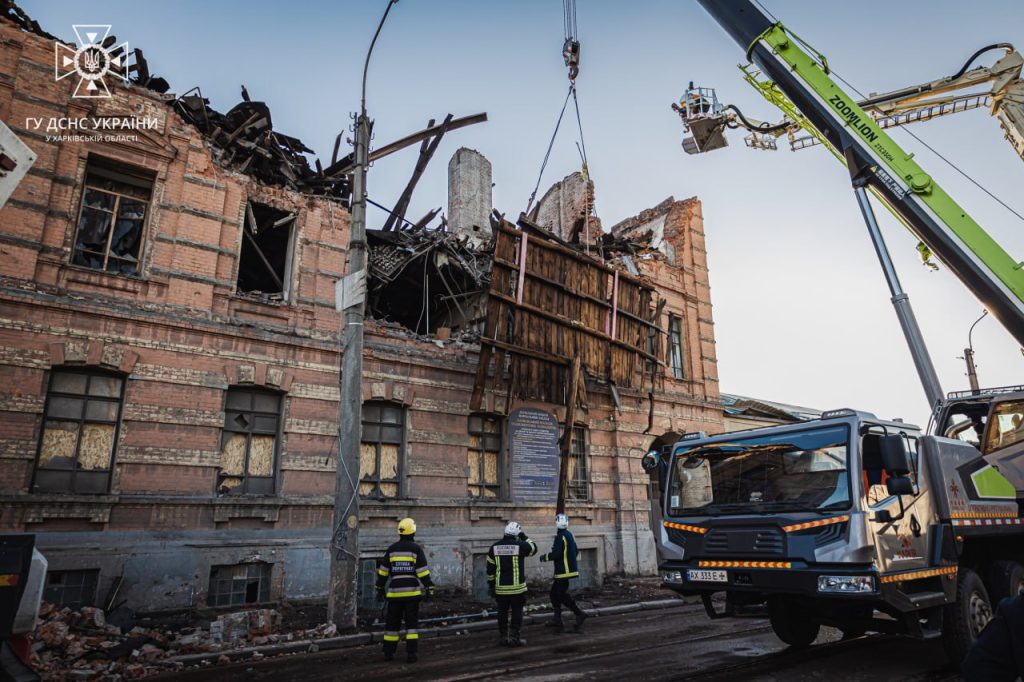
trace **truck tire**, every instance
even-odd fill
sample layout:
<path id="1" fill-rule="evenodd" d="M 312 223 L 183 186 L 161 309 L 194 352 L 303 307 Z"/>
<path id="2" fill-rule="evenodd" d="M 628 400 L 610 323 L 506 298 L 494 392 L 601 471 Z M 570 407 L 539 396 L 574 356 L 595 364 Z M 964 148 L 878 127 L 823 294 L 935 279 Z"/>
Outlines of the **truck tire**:
<path id="1" fill-rule="evenodd" d="M 943 616 L 943 636 L 944 646 L 951 663 L 958 667 L 984 627 L 992 617 L 992 608 L 987 591 L 979 575 L 969 568 L 961 567 L 958 571 L 956 601 L 944 607 Z"/>
<path id="2" fill-rule="evenodd" d="M 768 600 L 768 610 L 770 623 L 777 637 L 789 646 L 801 648 L 806 647 L 814 642 L 820 632 L 820 624 L 806 619 L 793 604 L 790 600 L 783 597 L 774 597 Z"/>
<path id="3" fill-rule="evenodd" d="M 1024 594 L 1024 566 L 1017 562 L 1006 560 L 999 560 L 993 562 L 989 575 L 988 590 L 992 606 L 997 606 L 1002 599 Z"/>

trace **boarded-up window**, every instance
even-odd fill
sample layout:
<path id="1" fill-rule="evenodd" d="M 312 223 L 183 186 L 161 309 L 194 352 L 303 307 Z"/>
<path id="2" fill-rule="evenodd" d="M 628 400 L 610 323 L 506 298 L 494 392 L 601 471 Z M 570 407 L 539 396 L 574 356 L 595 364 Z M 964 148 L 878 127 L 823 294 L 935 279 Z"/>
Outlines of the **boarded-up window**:
<path id="1" fill-rule="evenodd" d="M 470 497 L 490 499 L 496 499 L 501 496 L 502 458 L 502 417 L 495 415 L 475 414 L 470 416 L 468 428 L 470 443 L 467 455 L 468 471 L 468 493 Z"/>
<path id="2" fill-rule="evenodd" d="M 51 374 L 39 447 L 38 459 L 33 482 L 33 492 L 105 493 L 109 488 L 125 380 L 112 374 L 82 368 L 78 369 L 56 369 Z"/>
<path id="3" fill-rule="evenodd" d="M 684 352 L 682 328 L 682 319 L 674 315 L 669 315 L 669 365 L 674 379 L 681 379 L 685 378 L 684 364 L 683 365 Z"/>
<path id="4" fill-rule="evenodd" d="M 145 171 L 114 164 L 92 156 L 88 161 L 72 260 L 75 265 L 127 275 L 137 275 L 140 271 L 140 256 L 146 217 L 153 186 L 153 176 Z"/>
<path id="5" fill-rule="evenodd" d="M 270 602 L 270 588 L 272 563 L 247 563 L 243 564 L 212 566 L 211 569 L 207 605 L 211 607 Z"/>
<path id="6" fill-rule="evenodd" d="M 404 428 L 405 412 L 402 406 L 385 402 L 375 401 L 364 403 L 362 410 L 362 431 L 360 457 L 360 471 L 359 492 L 362 497 L 382 499 L 399 497 L 401 473 L 404 456 Z"/>
<path id="7" fill-rule="evenodd" d="M 217 493 L 225 495 L 269 495 L 274 493 L 275 484 L 277 444 L 281 406 L 281 395 L 256 389 L 231 387 L 227 393 L 224 430 L 222 436 L 220 467 L 217 485 Z"/>
<path id="8" fill-rule="evenodd" d="M 588 451 L 587 428 L 582 426 L 576 426 L 573 430 L 572 446 L 568 458 L 567 483 L 567 495 L 568 499 L 580 501 L 587 501 L 591 500 L 590 483 L 590 471 L 588 457 Z"/>

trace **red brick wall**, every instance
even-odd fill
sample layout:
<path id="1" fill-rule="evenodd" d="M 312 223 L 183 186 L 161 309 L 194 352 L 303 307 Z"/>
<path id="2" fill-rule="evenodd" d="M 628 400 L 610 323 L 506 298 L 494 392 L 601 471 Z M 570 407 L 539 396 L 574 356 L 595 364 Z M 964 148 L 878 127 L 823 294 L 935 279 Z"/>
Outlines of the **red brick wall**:
<path id="1" fill-rule="evenodd" d="M 333 308 L 333 282 L 345 271 L 350 215 L 337 203 L 260 183 L 217 166 L 203 138 L 152 92 L 117 87 L 110 101 L 71 100 L 72 83 L 52 81 L 52 43 L 0 23 L 0 116 L 40 157 L 0 215 L 0 477 L 0 530 L 137 530 L 296 529 L 329 527 L 332 516 L 338 416 L 339 315 Z M 667 213 L 677 264 L 653 258 L 640 265 L 686 321 L 687 379 L 659 386 L 651 424 L 647 392 L 623 391 L 620 410 L 601 387 L 591 387 L 587 411 L 594 500 L 572 507 L 579 526 L 647 527 L 646 476 L 639 468 L 639 456 L 655 437 L 669 431 L 721 430 L 713 331 L 699 202 L 694 199 L 653 208 Z M 414 512 L 421 527 L 444 528 L 456 535 L 502 525 L 513 514 L 523 523 L 550 525 L 551 507 L 514 507 L 507 502 L 467 504 L 467 417 L 478 348 L 453 340 L 440 347 L 368 321 L 363 396 L 397 401 L 407 407 L 406 498 L 361 505 L 366 528 L 390 535 L 395 519 Z M 110 495 L 96 496 L 33 495 L 29 490 L 50 369 L 63 364 L 100 366 L 124 372 L 127 386 Z M 156 173 L 139 277 L 117 276 L 69 265 L 88 155 L 97 154 Z M 250 506 L 215 495 L 226 388 L 246 382 L 283 391 L 277 496 Z M 285 303 L 266 303 L 235 295 L 235 282 L 246 198 L 298 212 L 291 299 Z M 133 142 L 48 142 L 43 133 L 26 128 L 26 118 L 141 113 L 159 118 L 161 125 Z M 497 413 L 508 412 L 504 393 L 487 393 L 485 402 Z"/>

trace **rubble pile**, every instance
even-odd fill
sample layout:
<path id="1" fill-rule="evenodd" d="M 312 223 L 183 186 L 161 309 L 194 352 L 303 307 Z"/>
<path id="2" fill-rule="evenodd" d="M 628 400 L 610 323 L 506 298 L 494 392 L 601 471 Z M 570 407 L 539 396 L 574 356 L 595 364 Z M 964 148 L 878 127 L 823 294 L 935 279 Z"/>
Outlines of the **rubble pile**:
<path id="1" fill-rule="evenodd" d="M 272 609 L 255 609 L 224 614 L 209 623 L 208 628 L 188 627 L 176 631 L 136 626 L 125 632 L 120 627 L 107 623 L 102 609 L 90 607 L 73 610 L 44 603 L 40 610 L 40 618 L 34 635 L 32 649 L 32 666 L 44 679 L 65 682 L 76 680 L 132 680 L 184 668 L 184 663 L 172 659 L 181 655 L 224 652 L 217 663 L 229 661 L 229 652 L 247 647 L 329 638 L 338 635 L 333 623 L 283 634 L 281 613 Z"/>
<path id="2" fill-rule="evenodd" d="M 104 612 L 98 608 L 86 607 L 76 611 L 67 608 L 59 609 L 52 604 L 42 603 L 32 648 L 32 666 L 44 679 L 60 681 L 71 680 L 130 680 L 177 667 L 166 660 L 170 655 L 171 633 L 137 626 L 125 634 L 118 626 L 107 624 Z"/>

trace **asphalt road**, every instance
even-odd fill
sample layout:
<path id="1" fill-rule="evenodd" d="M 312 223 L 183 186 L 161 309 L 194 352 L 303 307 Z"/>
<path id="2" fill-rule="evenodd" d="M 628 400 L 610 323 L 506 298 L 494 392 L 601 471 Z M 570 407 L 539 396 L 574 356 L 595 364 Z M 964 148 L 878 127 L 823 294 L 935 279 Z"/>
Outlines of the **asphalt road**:
<path id="1" fill-rule="evenodd" d="M 488 631 L 421 640 L 419 663 L 406 665 L 402 648 L 394 662 L 384 663 L 379 645 L 279 657 L 193 670 L 158 678 L 180 682 L 262 680 L 315 680 L 319 681 L 388 680 L 413 676 L 419 681 L 522 680 L 549 682 L 624 680 L 651 682 L 674 680 L 777 680 L 781 681 L 860 680 L 949 680 L 958 678 L 945 664 L 940 643 L 871 635 L 841 642 L 837 631 L 824 630 L 815 645 L 805 650 L 791 650 L 776 639 L 766 621 L 757 619 L 708 620 L 701 607 L 689 605 L 679 608 L 590 618 L 583 634 L 557 634 L 538 624 L 524 628 L 527 646 L 516 650 L 497 646 L 497 633 Z"/>

